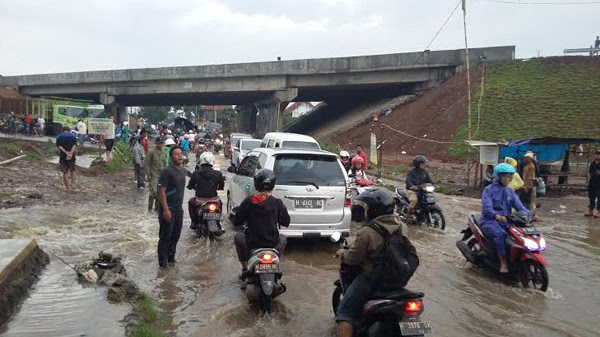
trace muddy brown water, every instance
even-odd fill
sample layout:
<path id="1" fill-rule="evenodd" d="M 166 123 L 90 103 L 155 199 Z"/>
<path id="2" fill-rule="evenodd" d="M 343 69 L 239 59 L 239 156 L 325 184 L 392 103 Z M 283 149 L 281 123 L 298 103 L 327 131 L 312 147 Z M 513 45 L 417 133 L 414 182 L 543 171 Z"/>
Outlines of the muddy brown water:
<path id="1" fill-rule="evenodd" d="M 239 288 L 238 274 L 240 269 L 232 242 L 234 234 L 229 223 L 224 224 L 228 231 L 219 243 L 197 238 L 188 228 L 187 218 L 178 248 L 178 265 L 165 271 L 159 271 L 155 257 L 158 227 L 156 215 L 145 212 L 145 194 L 140 191 L 140 197 L 126 204 L 108 206 L 104 203 L 3 210 L 0 214 L 0 238 L 37 237 L 43 249 L 57 254 L 72 263 L 92 256 L 101 250 L 110 251 L 125 256 L 125 265 L 140 287 L 155 296 L 163 313 L 163 327 L 168 336 L 333 336 L 334 324 L 331 302 L 332 284 L 337 279 L 338 263 L 332 256 L 337 247 L 326 240 L 310 241 L 290 240 L 282 265 L 288 291 L 276 300 L 274 313 L 269 317 L 260 317 Z M 493 274 L 469 265 L 454 246 L 469 212 L 479 209 L 479 200 L 467 198 L 439 196 L 449 223 L 444 233 L 424 228 L 411 228 L 409 235 L 419 251 L 422 263 L 408 288 L 426 292 L 424 319 L 433 322 L 433 336 L 600 336 L 600 219 L 583 218 L 586 202 L 584 198 L 543 199 L 540 227 L 548 242 L 547 259 L 551 285 L 546 293 L 523 289 L 516 283 L 499 281 Z M 124 332 L 122 320 L 130 308 L 125 305 L 108 304 L 104 299 L 106 289 L 81 286 L 67 267 L 53 258 L 19 310 L 2 330 L 1 336 L 122 336 Z M 225 172 L 226 159 L 218 157 L 218 166 Z M 186 199 L 193 193 L 186 191 Z"/>

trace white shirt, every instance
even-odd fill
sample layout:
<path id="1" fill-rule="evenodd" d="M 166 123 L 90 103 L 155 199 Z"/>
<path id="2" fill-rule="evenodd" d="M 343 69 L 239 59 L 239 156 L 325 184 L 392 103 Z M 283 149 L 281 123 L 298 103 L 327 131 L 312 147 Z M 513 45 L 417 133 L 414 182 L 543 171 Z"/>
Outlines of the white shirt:
<path id="1" fill-rule="evenodd" d="M 86 125 L 84 122 L 81 121 L 77 123 L 77 130 L 78 130 L 80 134 L 87 134 Z"/>
<path id="2" fill-rule="evenodd" d="M 189 134 L 189 140 L 190 142 L 194 142 L 195 140 L 195 136 L 197 135 L 193 134 Z"/>

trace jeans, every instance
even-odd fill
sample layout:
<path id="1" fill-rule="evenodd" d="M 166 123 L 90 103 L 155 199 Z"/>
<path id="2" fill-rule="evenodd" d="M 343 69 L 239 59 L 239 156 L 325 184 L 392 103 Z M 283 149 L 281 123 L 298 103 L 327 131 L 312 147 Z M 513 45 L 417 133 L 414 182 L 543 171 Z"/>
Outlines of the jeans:
<path id="1" fill-rule="evenodd" d="M 234 242 L 239 261 L 244 263 L 247 262 L 250 256 L 250 252 L 251 248 L 247 247 L 245 234 L 241 233 L 236 233 L 234 237 Z M 281 258 L 285 249 L 287 242 L 287 238 L 284 234 L 279 234 L 279 241 L 276 247 L 254 247 L 251 249 L 264 248 L 275 248 L 279 253 L 279 257 Z"/>
<path id="2" fill-rule="evenodd" d="M 362 273 L 354 279 L 346 291 L 338 307 L 336 315 L 336 321 L 339 322 L 343 321 L 345 322 L 349 322 L 355 325 L 357 324 L 361 316 L 364 306 L 373 292 L 374 282 Z"/>
<path id="3" fill-rule="evenodd" d="M 137 182 L 137 186 L 138 188 L 146 186 L 145 185 L 145 176 L 143 168 L 143 166 L 139 164 L 135 164 L 134 162 L 134 168 Z"/>
<path id="4" fill-rule="evenodd" d="M 87 134 L 79 134 L 78 137 L 78 142 L 77 146 L 80 148 L 83 148 L 84 144 L 84 143 L 87 139 Z"/>
<path id="5" fill-rule="evenodd" d="M 158 218 L 159 216 L 159 227 L 158 256 L 159 266 L 166 266 L 170 262 L 175 262 L 176 247 L 181 233 L 183 222 L 183 217 L 184 213 L 183 210 L 171 210 L 172 217 L 170 221 L 166 221 L 163 216 L 162 208 L 159 208 Z"/>

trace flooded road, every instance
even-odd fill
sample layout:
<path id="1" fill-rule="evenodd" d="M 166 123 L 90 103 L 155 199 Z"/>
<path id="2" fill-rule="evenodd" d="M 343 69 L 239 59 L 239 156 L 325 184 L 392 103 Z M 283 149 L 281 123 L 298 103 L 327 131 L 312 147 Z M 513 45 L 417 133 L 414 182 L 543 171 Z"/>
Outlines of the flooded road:
<path id="1" fill-rule="evenodd" d="M 151 293 L 158 301 L 164 317 L 163 326 L 168 336 L 333 336 L 334 324 L 331 302 L 332 284 L 337 279 L 338 261 L 332 257 L 337 247 L 325 239 L 316 241 L 290 240 L 282 265 L 287 292 L 277 299 L 272 317 L 260 317 L 239 288 L 239 266 L 233 245 L 233 232 L 229 221 L 224 226 L 228 230 L 220 242 L 209 242 L 196 236 L 190 229 L 187 214 L 178 250 L 178 265 L 165 271 L 159 271 L 156 255 L 158 225 L 155 214 L 146 213 L 145 194 L 141 192 L 140 197 L 127 204 L 104 204 L 67 205 L 51 209 L 44 207 L 4 210 L 0 214 L 0 238 L 37 237 L 43 249 L 54 252 L 72 262 L 88 258 L 103 250 L 123 255 L 125 267 L 141 288 Z M 479 210 L 479 200 L 461 197 L 439 196 L 449 223 L 444 233 L 422 228 L 411 228 L 409 235 L 419 252 L 421 264 L 407 288 L 426 292 L 424 319 L 433 322 L 433 336 L 600 336 L 600 219 L 585 219 L 582 212 L 587 205 L 584 198 L 543 199 L 540 227 L 548 242 L 547 257 L 551 288 L 545 293 L 522 289 L 517 283 L 499 281 L 492 274 L 468 264 L 454 245 L 470 211 Z M 106 304 L 103 288 L 85 288 L 78 284 L 72 271 L 53 258 L 20 310 L 13 318 L 2 336 L 121 336 L 124 330 L 120 321 L 129 309 L 125 306 Z M 227 160 L 219 155 L 217 165 L 225 173 Z M 186 191 L 186 200 L 194 194 Z"/>

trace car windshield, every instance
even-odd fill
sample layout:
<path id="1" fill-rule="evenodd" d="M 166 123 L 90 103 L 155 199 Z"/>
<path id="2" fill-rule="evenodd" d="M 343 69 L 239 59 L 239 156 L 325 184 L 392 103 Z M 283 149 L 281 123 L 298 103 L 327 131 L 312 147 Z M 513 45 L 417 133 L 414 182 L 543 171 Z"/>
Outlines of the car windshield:
<path id="1" fill-rule="evenodd" d="M 252 150 L 256 148 L 260 147 L 261 141 L 262 140 L 245 140 L 241 142 L 241 149 L 244 150 Z"/>
<path id="2" fill-rule="evenodd" d="M 284 141 L 281 147 L 285 148 L 306 149 L 320 149 L 317 143 L 312 142 L 296 141 Z"/>
<path id="3" fill-rule="evenodd" d="M 319 186 L 343 186 L 346 184 L 343 172 L 336 157 L 334 156 L 311 154 L 278 154 L 275 159 L 274 171 L 277 177 L 277 185 L 309 185 L 313 184 Z"/>

